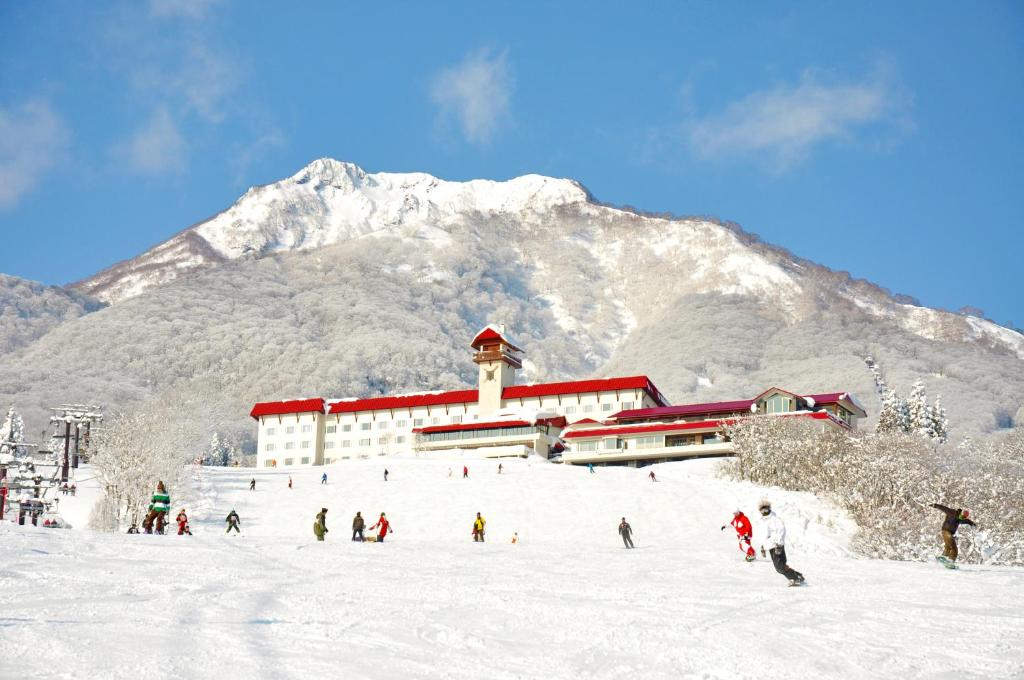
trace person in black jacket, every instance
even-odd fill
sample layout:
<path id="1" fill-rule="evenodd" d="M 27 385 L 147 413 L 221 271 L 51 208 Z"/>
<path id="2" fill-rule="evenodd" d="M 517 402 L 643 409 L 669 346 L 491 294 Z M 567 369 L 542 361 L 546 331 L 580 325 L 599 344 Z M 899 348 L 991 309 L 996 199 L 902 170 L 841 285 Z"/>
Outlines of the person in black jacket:
<path id="1" fill-rule="evenodd" d="M 930 506 L 939 510 L 945 514 L 945 519 L 942 525 L 941 532 L 944 545 L 943 555 L 951 561 L 955 562 L 958 556 L 958 550 L 955 535 L 957 530 L 961 524 L 967 524 L 971 526 L 976 526 L 974 522 L 969 519 L 969 511 L 964 509 L 953 509 L 937 503 Z"/>

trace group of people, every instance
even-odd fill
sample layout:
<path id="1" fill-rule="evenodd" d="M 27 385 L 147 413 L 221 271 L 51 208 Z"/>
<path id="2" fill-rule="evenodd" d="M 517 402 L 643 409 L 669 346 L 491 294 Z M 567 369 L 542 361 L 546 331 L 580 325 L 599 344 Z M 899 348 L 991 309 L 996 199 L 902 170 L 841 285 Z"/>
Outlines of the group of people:
<path id="1" fill-rule="evenodd" d="M 385 513 L 381 512 L 378 521 L 368 529 L 372 531 L 377 530 L 377 536 L 371 536 L 369 540 L 373 542 L 383 542 L 388 534 L 394 530 Z M 365 521 L 359 510 L 352 520 L 352 542 L 363 542 L 368 540 L 364 535 Z M 328 532 L 326 522 L 327 508 L 323 508 L 316 516 L 314 524 L 314 534 L 318 541 L 324 541 L 324 535 Z"/>

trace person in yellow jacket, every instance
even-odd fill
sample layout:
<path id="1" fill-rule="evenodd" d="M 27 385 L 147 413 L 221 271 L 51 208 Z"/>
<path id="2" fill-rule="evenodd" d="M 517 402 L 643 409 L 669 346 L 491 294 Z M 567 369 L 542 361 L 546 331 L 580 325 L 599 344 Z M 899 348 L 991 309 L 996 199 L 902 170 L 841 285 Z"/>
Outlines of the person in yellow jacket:
<path id="1" fill-rule="evenodd" d="M 475 542 L 484 542 L 486 520 L 482 517 L 480 512 L 477 512 L 473 525 L 473 538 Z"/>

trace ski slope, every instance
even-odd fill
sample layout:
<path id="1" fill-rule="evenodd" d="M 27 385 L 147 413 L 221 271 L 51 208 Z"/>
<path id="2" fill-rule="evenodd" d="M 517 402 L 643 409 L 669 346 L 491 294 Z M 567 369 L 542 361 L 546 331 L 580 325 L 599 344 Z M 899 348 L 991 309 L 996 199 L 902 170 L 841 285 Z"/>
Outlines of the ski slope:
<path id="1" fill-rule="evenodd" d="M 387 458 L 292 472 L 294 488 L 287 489 L 288 472 L 206 468 L 197 476 L 189 507 L 194 537 L 107 535 L 79 529 L 64 531 L 0 524 L 0 678 L 456 678 L 477 679 L 564 678 L 1024 678 L 1024 569 L 970 566 L 952 572 L 936 565 L 855 559 L 846 547 L 854 527 L 838 510 L 814 497 L 717 479 L 712 460 L 655 465 L 658 483 L 647 480 L 649 469 L 597 468 L 597 472 L 540 462 L 504 461 L 505 474 L 496 474 L 497 462 L 469 459 L 470 479 L 461 479 L 462 461 Z M 731 530 L 719 531 L 738 505 L 751 516 L 761 495 L 768 495 L 787 525 L 790 563 L 807 576 L 809 587 L 791 589 L 766 560 L 744 563 Z M 370 523 L 385 510 L 396 531 L 382 544 L 350 543 L 350 520 L 358 509 Z M 66 517 L 81 527 L 94 494 L 87 490 L 63 502 Z M 310 527 L 319 508 L 329 508 L 327 542 L 317 544 Z M 469 532 L 477 510 L 488 520 L 488 543 L 474 545 Z M 624 549 L 615 529 L 624 514 L 634 527 L 635 550 Z M 241 515 L 242 535 L 224 535 L 224 518 L 232 507 Z M 183 492 L 170 488 L 175 515 Z"/>

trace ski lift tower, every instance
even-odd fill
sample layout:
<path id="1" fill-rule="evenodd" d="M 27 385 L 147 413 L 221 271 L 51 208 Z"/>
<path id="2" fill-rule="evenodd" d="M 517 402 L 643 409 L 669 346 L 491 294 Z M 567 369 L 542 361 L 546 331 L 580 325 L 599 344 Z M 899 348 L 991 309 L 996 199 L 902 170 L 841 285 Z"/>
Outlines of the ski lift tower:
<path id="1" fill-rule="evenodd" d="M 87 404 L 66 404 L 49 409 L 54 412 L 50 419 L 51 424 L 55 427 L 54 439 L 63 439 L 63 452 L 60 476 L 60 483 L 66 483 L 69 478 L 69 468 L 77 469 L 83 453 L 87 452 L 90 440 L 92 425 L 102 420 L 101 407 Z M 74 446 L 72 452 L 72 425 L 74 429 Z M 62 426 L 64 433 L 60 433 Z"/>

